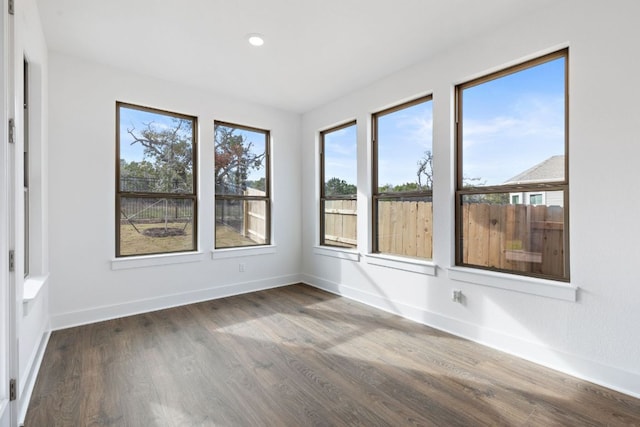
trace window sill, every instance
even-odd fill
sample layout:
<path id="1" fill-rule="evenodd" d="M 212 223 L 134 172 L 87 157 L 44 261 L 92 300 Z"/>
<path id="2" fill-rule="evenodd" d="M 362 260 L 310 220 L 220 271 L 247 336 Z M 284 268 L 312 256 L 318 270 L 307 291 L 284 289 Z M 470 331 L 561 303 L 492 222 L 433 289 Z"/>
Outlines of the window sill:
<path id="1" fill-rule="evenodd" d="M 448 277 L 453 280 L 518 292 L 573 302 L 577 301 L 577 287 L 555 281 L 536 278 L 513 275 L 506 273 L 495 272 L 463 267 L 453 267 L 448 269 Z"/>
<path id="2" fill-rule="evenodd" d="M 29 312 L 33 303 L 36 299 L 47 282 L 49 277 L 48 273 L 47 275 L 41 276 L 29 277 L 25 280 L 23 290 L 23 315 L 27 316 Z"/>
<path id="3" fill-rule="evenodd" d="M 360 254 L 356 250 L 348 249 L 344 249 L 335 247 L 315 246 L 313 249 L 314 254 L 331 257 L 358 262 L 360 261 Z"/>
<path id="4" fill-rule="evenodd" d="M 134 257 L 118 258 L 111 261 L 111 270 L 117 270 L 151 267 L 175 264 L 199 262 L 204 259 L 204 254 L 200 252 L 189 252 L 187 253 L 164 254 L 154 255 L 138 256 Z"/>
<path id="5" fill-rule="evenodd" d="M 383 254 L 367 254 L 365 256 L 368 264 L 392 268 L 426 275 L 435 276 L 436 274 L 436 265 L 431 261 L 426 261 L 415 259 Z"/>
<path id="6" fill-rule="evenodd" d="M 211 251 L 211 259 L 224 259 L 248 256 L 253 256 L 276 253 L 276 245 L 264 245 L 262 246 L 246 247 L 242 247 L 219 249 L 215 249 Z"/>

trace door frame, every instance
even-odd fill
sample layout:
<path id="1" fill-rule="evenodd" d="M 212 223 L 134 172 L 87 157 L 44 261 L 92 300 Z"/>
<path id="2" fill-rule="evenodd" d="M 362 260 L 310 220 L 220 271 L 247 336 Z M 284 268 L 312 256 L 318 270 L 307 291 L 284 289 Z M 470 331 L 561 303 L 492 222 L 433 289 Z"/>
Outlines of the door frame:
<path id="1" fill-rule="evenodd" d="M 2 55 L 0 59 L 0 91 L 3 101 L 1 109 L 0 137 L 0 165 L 2 169 L 0 176 L 0 237 L 0 272 L 0 305 L 1 315 L 0 348 L 2 352 L 0 359 L 0 427 L 16 427 L 18 420 L 18 400 L 9 400 L 9 379 L 17 380 L 18 368 L 17 298 L 15 273 L 9 270 L 9 251 L 15 249 L 16 242 L 15 215 L 16 209 L 15 200 L 15 142 L 9 143 L 9 118 L 15 118 L 14 41 L 14 18 L 9 13 L 9 0 L 1 0 L 2 10 L 0 16 L 0 39 Z"/>

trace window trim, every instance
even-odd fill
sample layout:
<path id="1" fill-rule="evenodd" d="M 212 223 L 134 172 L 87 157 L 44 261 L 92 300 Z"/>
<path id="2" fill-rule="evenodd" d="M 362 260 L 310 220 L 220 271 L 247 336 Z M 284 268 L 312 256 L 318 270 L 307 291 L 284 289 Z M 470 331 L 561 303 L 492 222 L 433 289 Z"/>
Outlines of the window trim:
<path id="1" fill-rule="evenodd" d="M 460 267 L 483 270 L 520 276 L 536 278 L 562 282 L 570 282 L 569 223 L 569 68 L 569 47 L 520 63 L 457 85 L 455 89 L 454 109 L 455 115 L 456 188 L 455 193 L 455 266 Z M 463 99 L 462 92 L 466 89 L 522 71 L 564 57 L 564 180 L 539 183 L 529 183 L 472 187 L 465 187 L 463 181 L 463 121 L 462 117 L 463 107 Z M 481 266 L 463 262 L 462 245 L 463 240 L 461 223 L 462 219 L 462 199 L 464 195 L 507 193 L 545 192 L 548 191 L 562 191 L 564 199 L 563 213 L 564 217 L 564 231 L 563 235 L 564 255 L 564 273 L 562 277 L 543 274 Z"/>
<path id="2" fill-rule="evenodd" d="M 326 196 L 325 191 L 325 136 L 330 133 L 345 129 L 352 126 L 356 126 L 356 134 L 357 132 L 357 120 L 353 120 L 336 126 L 320 131 L 319 135 L 320 161 L 320 190 L 319 217 L 320 221 L 319 228 L 319 246 L 344 250 L 357 250 L 357 243 L 352 247 L 347 247 L 336 245 L 327 244 L 325 240 L 325 202 L 328 201 L 351 200 L 356 201 L 356 207 L 357 205 L 357 192 L 355 197 L 343 195 L 341 196 Z M 357 239 L 357 229 L 356 231 L 356 241 Z"/>
<path id="3" fill-rule="evenodd" d="M 272 246 L 271 225 L 272 218 L 271 205 L 271 130 L 219 120 L 214 120 L 214 178 L 215 176 L 215 133 L 218 126 L 228 127 L 245 131 L 261 133 L 265 135 L 265 196 L 252 196 L 246 195 L 242 196 L 234 195 L 219 195 L 215 189 L 215 181 L 214 184 L 214 212 L 213 225 L 214 223 L 213 241 L 214 251 L 234 250 L 268 246 Z M 215 208 L 217 200 L 263 201 L 266 203 L 265 212 L 265 242 L 253 245 L 239 246 L 232 246 L 218 247 L 216 241 L 217 226 L 215 216 Z"/>
<path id="4" fill-rule="evenodd" d="M 26 57 L 23 57 L 23 197 L 24 213 L 23 211 L 24 223 L 24 278 L 28 279 L 31 273 L 31 262 L 32 244 L 31 246 L 32 230 L 31 219 L 33 208 L 31 201 L 31 195 L 32 191 L 31 184 L 32 179 L 31 172 L 31 154 L 30 116 L 31 110 L 30 87 L 31 66 Z"/>
<path id="5" fill-rule="evenodd" d="M 518 275 L 490 270 L 458 266 L 447 268 L 447 272 L 448 278 L 454 281 L 526 294 L 550 298 L 572 302 L 576 302 L 578 299 L 579 288 L 577 286 L 555 280 L 545 279 L 523 275 Z"/>
<path id="6" fill-rule="evenodd" d="M 371 150 L 372 166 L 371 170 L 372 194 L 371 200 L 372 205 L 371 218 L 372 243 L 371 248 L 371 253 L 375 255 L 386 256 L 419 261 L 433 261 L 433 251 L 430 259 L 414 257 L 390 253 L 384 253 L 379 251 L 378 233 L 378 202 L 381 200 L 388 200 L 400 197 L 413 198 L 426 197 L 430 197 L 433 204 L 433 185 L 430 190 L 422 191 L 411 191 L 394 193 L 392 192 L 378 192 L 379 177 L 378 170 L 379 159 L 378 148 L 378 118 L 399 111 L 427 102 L 433 102 L 433 94 L 428 94 L 376 112 L 371 115 L 371 129 L 372 133 Z M 433 247 L 433 236 L 432 238 L 432 249 Z"/>
<path id="7" fill-rule="evenodd" d="M 146 106 L 119 101 L 116 101 L 116 121 L 115 186 L 116 190 L 115 195 L 115 259 L 134 257 L 156 256 L 194 252 L 198 252 L 198 145 L 198 117 Z M 121 107 L 168 116 L 190 121 L 192 122 L 192 193 L 158 193 L 121 191 L 120 174 L 120 113 Z M 192 249 L 138 254 L 122 255 L 120 249 L 121 202 L 123 198 L 158 198 L 191 200 L 193 204 L 192 233 Z"/>

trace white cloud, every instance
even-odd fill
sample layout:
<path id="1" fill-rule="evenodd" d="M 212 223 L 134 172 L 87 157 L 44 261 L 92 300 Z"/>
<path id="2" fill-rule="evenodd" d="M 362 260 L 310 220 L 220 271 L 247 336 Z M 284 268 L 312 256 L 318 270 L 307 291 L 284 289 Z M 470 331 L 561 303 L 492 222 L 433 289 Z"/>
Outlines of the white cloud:
<path id="1" fill-rule="evenodd" d="M 499 113 L 492 117 L 483 119 L 465 117 L 463 123 L 463 158 L 465 174 L 486 179 L 489 184 L 497 184 L 550 157 L 564 152 L 564 101 L 563 97 L 523 96 L 507 109 L 503 108 Z"/>

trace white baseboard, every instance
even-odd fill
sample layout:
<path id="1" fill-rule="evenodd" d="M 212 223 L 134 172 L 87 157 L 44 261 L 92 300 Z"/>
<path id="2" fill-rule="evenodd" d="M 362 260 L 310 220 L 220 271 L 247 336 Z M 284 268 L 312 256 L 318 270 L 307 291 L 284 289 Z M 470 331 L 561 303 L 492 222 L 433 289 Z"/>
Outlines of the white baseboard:
<path id="1" fill-rule="evenodd" d="M 24 379 L 21 378 L 20 393 L 18 407 L 18 424 L 22 425 L 24 422 L 28 408 L 29 403 L 36 381 L 39 370 L 43 360 L 46 349 L 51 333 L 48 329 L 43 335 L 37 348 L 33 355 L 29 361 L 28 373 Z"/>
<path id="2" fill-rule="evenodd" d="M 301 279 L 299 275 L 283 276 L 238 283 L 182 293 L 162 296 L 107 306 L 100 306 L 66 313 L 52 314 L 51 323 L 53 331 L 97 322 L 184 305 L 221 298 L 299 283 Z"/>
<path id="3" fill-rule="evenodd" d="M 397 302 L 376 294 L 365 292 L 347 285 L 337 283 L 304 273 L 301 278 L 302 282 L 318 288 L 403 317 L 504 352 L 575 377 L 618 391 L 636 398 L 640 398 L 640 374 L 624 370 L 587 359 L 581 356 L 554 349 L 540 344 L 531 342 L 471 323 L 434 313 L 421 308 Z"/>

